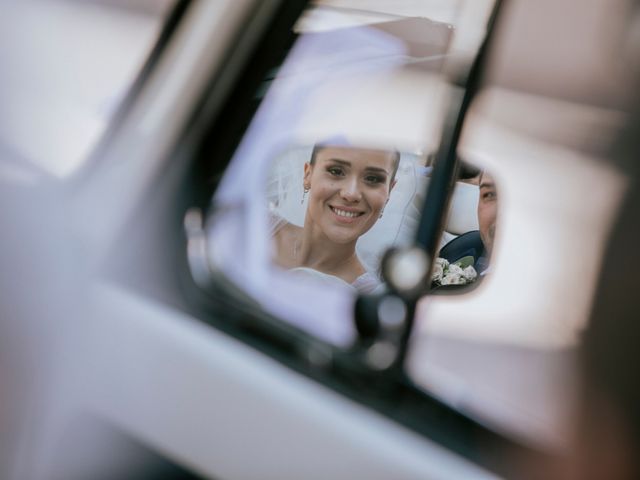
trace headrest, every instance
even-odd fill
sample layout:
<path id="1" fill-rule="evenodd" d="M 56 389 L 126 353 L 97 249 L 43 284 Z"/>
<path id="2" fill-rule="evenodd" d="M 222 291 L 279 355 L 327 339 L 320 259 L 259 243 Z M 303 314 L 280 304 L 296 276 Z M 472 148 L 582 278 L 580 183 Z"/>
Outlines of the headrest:
<path id="1" fill-rule="evenodd" d="M 456 235 L 460 235 L 473 230 L 478 230 L 477 210 L 479 193 L 478 186 L 461 182 L 457 182 L 451 200 L 450 211 L 445 230 Z"/>

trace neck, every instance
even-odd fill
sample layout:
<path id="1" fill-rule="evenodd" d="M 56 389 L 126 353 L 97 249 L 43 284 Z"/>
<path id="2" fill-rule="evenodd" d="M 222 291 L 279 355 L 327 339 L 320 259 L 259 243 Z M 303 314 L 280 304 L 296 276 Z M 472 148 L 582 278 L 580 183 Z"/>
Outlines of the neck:
<path id="1" fill-rule="evenodd" d="M 307 223 L 301 231 L 294 248 L 295 254 L 295 260 L 298 265 L 341 277 L 346 281 L 351 282 L 365 271 L 355 252 L 356 241 L 340 244 L 334 242 L 329 239 L 321 232 L 315 231 Z"/>

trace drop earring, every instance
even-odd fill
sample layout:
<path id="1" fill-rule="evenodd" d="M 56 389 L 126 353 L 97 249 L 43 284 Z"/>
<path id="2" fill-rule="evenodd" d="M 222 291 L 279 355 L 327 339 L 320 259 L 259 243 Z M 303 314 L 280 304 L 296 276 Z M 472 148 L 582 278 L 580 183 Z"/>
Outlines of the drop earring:
<path id="1" fill-rule="evenodd" d="M 384 209 L 385 209 L 388 202 L 388 198 L 381 210 L 379 215 L 379 219 L 381 219 L 383 217 Z"/>
<path id="2" fill-rule="evenodd" d="M 309 186 L 305 185 L 303 191 L 302 199 L 301 200 L 301 204 L 303 204 L 305 200 L 306 194 L 309 192 L 310 188 Z"/>

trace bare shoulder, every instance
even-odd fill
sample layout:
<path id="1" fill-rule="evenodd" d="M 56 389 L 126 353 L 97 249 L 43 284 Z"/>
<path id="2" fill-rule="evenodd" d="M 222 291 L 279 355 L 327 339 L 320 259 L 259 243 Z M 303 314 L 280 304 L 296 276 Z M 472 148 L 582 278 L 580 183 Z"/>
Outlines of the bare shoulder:
<path id="1" fill-rule="evenodd" d="M 302 228 L 287 222 L 280 228 L 275 232 L 274 236 L 277 242 L 292 242 L 299 238 L 302 232 Z"/>

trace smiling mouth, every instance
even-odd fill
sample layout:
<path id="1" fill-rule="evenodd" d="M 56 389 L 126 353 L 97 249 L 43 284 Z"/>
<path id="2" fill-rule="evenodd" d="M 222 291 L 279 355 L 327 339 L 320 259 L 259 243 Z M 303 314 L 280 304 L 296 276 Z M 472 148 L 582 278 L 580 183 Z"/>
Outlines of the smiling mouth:
<path id="1" fill-rule="evenodd" d="M 331 206 L 330 207 L 331 211 L 337 215 L 337 216 L 345 218 L 355 218 L 363 215 L 364 213 L 365 212 L 354 211 L 350 211 L 342 210 L 342 209 Z"/>

